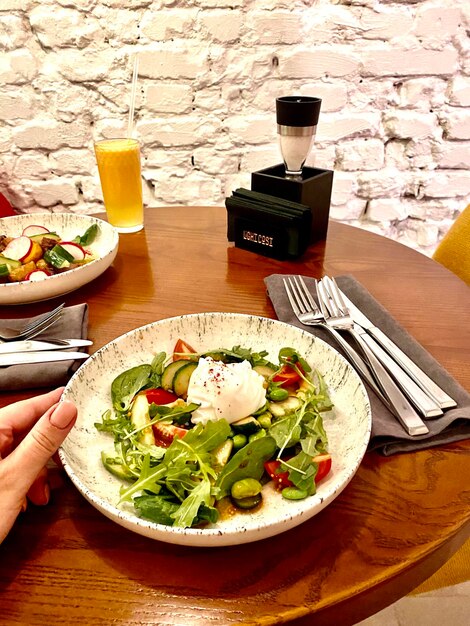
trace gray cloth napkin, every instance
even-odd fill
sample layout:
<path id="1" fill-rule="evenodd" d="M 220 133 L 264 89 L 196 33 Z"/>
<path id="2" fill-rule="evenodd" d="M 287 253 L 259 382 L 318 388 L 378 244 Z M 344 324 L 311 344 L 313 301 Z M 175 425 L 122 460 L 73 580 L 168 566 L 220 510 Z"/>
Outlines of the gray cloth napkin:
<path id="1" fill-rule="evenodd" d="M 431 433 L 413 437 L 408 434 L 393 415 L 383 404 L 373 391 L 366 385 L 372 408 L 372 430 L 369 449 L 378 451 L 387 456 L 398 453 L 428 448 L 470 438 L 470 396 L 428 352 L 417 342 L 396 321 L 371 295 L 360 283 L 350 276 L 343 276 L 336 279 L 339 286 L 364 314 L 392 340 L 423 370 L 445 391 L 458 403 L 456 408 L 446 410 L 440 418 L 425 421 Z M 264 281 L 279 320 L 286 322 L 314 334 L 340 351 L 333 338 L 319 327 L 305 326 L 298 321 L 293 312 L 287 297 L 282 280 L 286 275 L 275 274 L 267 277 Z M 315 294 L 314 279 L 303 277 L 313 294 Z"/>
<path id="2" fill-rule="evenodd" d="M 0 391 L 60 386 L 65 384 L 82 362 L 72 361 L 65 361 L 0 367 Z M 64 308 L 58 321 L 46 331 L 35 339 L 41 340 L 54 339 L 86 339 L 88 322 L 88 304 L 82 304 Z M 2 320 L 2 324 L 13 329 L 18 329 L 22 327 L 32 318 L 28 319 Z"/>

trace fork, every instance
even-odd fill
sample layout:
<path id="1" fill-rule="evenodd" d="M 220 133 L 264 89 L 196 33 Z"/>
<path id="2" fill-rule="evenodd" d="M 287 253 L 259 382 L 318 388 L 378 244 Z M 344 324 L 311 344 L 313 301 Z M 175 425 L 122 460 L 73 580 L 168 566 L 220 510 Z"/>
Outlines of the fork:
<path id="1" fill-rule="evenodd" d="M 5 342 L 24 340 L 31 339 L 42 333 L 55 323 L 61 315 L 64 304 L 64 302 L 56 308 L 32 320 L 19 330 L 7 328 L 2 329 L 0 336 L 0 341 Z"/>
<path id="2" fill-rule="evenodd" d="M 302 277 L 300 276 L 293 276 L 283 280 L 285 290 L 294 313 L 301 323 L 308 326 L 319 326 L 328 331 L 346 354 L 368 384 L 385 405 L 393 411 L 388 399 L 384 395 L 377 385 L 370 372 L 367 365 L 361 357 L 339 333 L 332 327 L 326 324 L 324 317 L 310 293 Z"/>
<path id="3" fill-rule="evenodd" d="M 353 322 L 334 281 L 326 277 L 320 282 L 316 284 L 318 298 L 321 310 L 327 324 L 336 329 L 341 329 L 349 332 L 360 347 L 366 357 L 372 372 L 379 387 L 394 408 L 394 413 L 407 432 L 412 436 L 429 433 L 429 429 L 416 412 L 413 407 L 382 364 L 376 356 L 363 336 L 366 332 Z"/>

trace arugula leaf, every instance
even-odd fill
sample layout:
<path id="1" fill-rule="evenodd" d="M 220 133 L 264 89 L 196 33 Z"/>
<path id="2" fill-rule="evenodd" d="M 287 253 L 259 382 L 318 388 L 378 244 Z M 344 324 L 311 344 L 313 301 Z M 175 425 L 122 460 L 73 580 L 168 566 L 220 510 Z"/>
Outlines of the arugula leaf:
<path id="1" fill-rule="evenodd" d="M 321 415 L 310 413 L 306 415 L 312 418 L 305 422 L 304 427 L 306 435 L 301 442 L 302 450 L 312 457 L 324 453 L 328 451 L 328 440 Z"/>
<path id="2" fill-rule="evenodd" d="M 206 357 L 210 357 L 221 360 L 227 363 L 238 362 L 245 360 L 249 361 L 252 367 L 263 365 L 267 365 L 275 369 L 277 368 L 265 358 L 268 353 L 267 351 L 253 352 L 251 349 L 242 347 L 238 345 L 231 348 L 233 349 L 221 348 L 203 353 L 199 356 Z"/>
<path id="3" fill-rule="evenodd" d="M 296 487 L 307 492 L 309 495 L 313 495 L 316 491 L 315 478 L 318 468 L 317 464 L 312 463 L 312 457 L 302 450 L 300 453 L 286 462 L 282 462 L 283 469 L 289 469 L 289 478 Z"/>
<path id="4" fill-rule="evenodd" d="M 182 500 L 182 510 L 176 512 L 174 516 L 173 525 L 185 527 L 191 526 L 196 518 L 201 504 L 209 508 L 211 504 L 210 498 L 212 481 L 216 476 L 215 470 L 210 465 L 211 457 L 210 452 L 228 438 L 230 431 L 230 426 L 224 419 L 205 424 L 198 424 L 182 438 L 175 438 L 166 452 L 162 462 L 152 468 L 150 461 L 150 455 L 145 456 L 139 479 L 129 487 L 122 489 L 120 502 L 131 500 L 133 495 L 140 491 L 149 490 L 156 491 L 163 483 L 169 491 Z"/>
<path id="5" fill-rule="evenodd" d="M 174 526 L 181 527 L 188 527 L 192 526 L 194 520 L 197 516 L 200 506 L 203 504 L 208 507 L 210 506 L 211 488 L 210 480 L 206 479 L 200 482 L 189 494 L 184 500 L 176 512 L 172 514 L 174 521 Z"/>
<path id="6" fill-rule="evenodd" d="M 275 439 L 278 448 L 283 449 L 291 447 L 299 442 L 301 438 L 302 429 L 300 423 L 300 421 L 296 413 L 292 413 L 282 418 L 280 418 L 273 423 L 269 429 L 269 435 Z"/>
<path id="7" fill-rule="evenodd" d="M 135 395 L 146 385 L 152 372 L 152 365 L 145 364 L 137 366 L 126 371 L 117 376 L 113 381 L 111 387 L 111 396 L 114 409 L 119 412 L 127 412 Z"/>

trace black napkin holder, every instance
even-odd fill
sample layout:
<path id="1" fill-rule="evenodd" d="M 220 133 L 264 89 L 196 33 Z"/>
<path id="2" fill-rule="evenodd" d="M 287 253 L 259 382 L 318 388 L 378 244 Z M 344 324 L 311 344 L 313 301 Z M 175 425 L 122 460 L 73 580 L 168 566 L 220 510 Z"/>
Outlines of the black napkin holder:
<path id="1" fill-rule="evenodd" d="M 302 255 L 310 243 L 312 215 L 309 207 L 270 195 L 241 188 L 234 191 L 232 197 L 226 198 L 227 218 L 227 237 L 229 241 L 235 242 L 235 246 L 266 256 L 282 260 L 289 258 L 296 258 Z"/>
<path id="2" fill-rule="evenodd" d="M 280 164 L 261 170 L 252 173 L 251 186 L 252 190 L 299 203 L 310 207 L 312 218 L 309 244 L 326 239 L 328 226 L 334 171 L 310 167 L 303 168 L 301 177 L 295 178 L 286 177 L 284 164 Z"/>

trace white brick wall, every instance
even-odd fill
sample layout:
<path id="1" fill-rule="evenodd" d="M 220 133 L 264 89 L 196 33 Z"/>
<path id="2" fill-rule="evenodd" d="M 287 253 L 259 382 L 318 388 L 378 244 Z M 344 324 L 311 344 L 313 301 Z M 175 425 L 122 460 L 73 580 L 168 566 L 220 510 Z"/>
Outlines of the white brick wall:
<path id="1" fill-rule="evenodd" d="M 275 120 L 275 97 L 300 93 L 323 98 L 316 143 L 308 164 L 335 170 L 331 217 L 382 233 L 430 254 L 457 214 L 470 202 L 470 4 L 463 0 L 0 0 L 0 189 L 22 212 L 39 210 L 87 212 L 101 211 L 100 188 L 92 146 L 94 138 L 119 136 L 126 132 L 132 56 L 138 50 L 140 61 L 135 133 L 142 143 L 145 204 L 221 204 L 236 186 L 250 186 L 250 172 L 280 162 Z"/>

